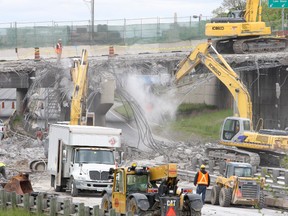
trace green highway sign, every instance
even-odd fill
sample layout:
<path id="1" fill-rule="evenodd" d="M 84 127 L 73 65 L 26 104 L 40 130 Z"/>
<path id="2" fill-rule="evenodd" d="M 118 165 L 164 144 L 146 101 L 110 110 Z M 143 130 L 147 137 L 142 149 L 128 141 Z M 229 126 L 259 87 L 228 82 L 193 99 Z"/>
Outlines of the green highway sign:
<path id="1" fill-rule="evenodd" d="M 288 8 L 288 0 L 269 0 L 268 2 L 269 8 Z"/>

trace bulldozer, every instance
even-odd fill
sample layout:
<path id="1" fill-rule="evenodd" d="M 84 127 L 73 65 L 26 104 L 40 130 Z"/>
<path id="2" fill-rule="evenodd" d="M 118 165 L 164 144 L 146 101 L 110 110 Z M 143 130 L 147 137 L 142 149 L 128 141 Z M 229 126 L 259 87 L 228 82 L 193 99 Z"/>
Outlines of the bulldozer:
<path id="1" fill-rule="evenodd" d="M 16 192 L 16 194 L 21 195 L 23 195 L 29 193 L 29 194 L 33 192 L 33 189 L 31 183 L 29 179 L 29 174 L 27 173 L 20 173 L 17 175 L 12 177 L 8 182 L 2 183 L 1 184 L 5 191 L 8 192 Z"/>
<path id="2" fill-rule="evenodd" d="M 265 182 L 265 178 L 253 177 L 253 170 L 251 165 L 247 163 L 227 162 L 225 171 L 224 176 L 218 176 L 212 189 L 211 194 L 211 203 L 214 205 L 219 205 L 223 207 L 228 207 L 232 204 L 239 205 L 249 205 L 257 207 L 261 209 L 264 205 L 264 196 L 263 189 Z"/>
<path id="3" fill-rule="evenodd" d="M 136 164 L 132 164 L 132 166 L 126 167 L 121 167 L 116 169 L 110 168 L 111 180 L 113 177 L 113 188 L 110 190 L 107 189 L 103 191 L 103 195 L 101 205 L 101 209 L 106 213 L 108 213 L 110 209 L 114 209 L 117 214 L 125 214 L 130 211 L 134 215 L 147 215 L 152 214 L 156 216 L 173 215 L 200 216 L 203 205 L 202 203 L 201 196 L 197 194 L 193 194 L 192 188 L 178 188 L 177 183 L 178 183 L 177 172 L 177 164 L 167 164 L 149 167 L 145 166 L 137 166 Z"/>

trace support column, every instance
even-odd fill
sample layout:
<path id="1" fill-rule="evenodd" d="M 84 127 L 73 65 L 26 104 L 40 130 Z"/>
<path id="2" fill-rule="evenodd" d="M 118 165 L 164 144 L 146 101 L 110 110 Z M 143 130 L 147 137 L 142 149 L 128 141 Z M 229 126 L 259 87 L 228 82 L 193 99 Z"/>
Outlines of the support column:
<path id="1" fill-rule="evenodd" d="M 22 115 L 27 108 L 28 101 L 24 99 L 27 93 L 28 89 L 21 88 L 17 88 L 16 91 L 16 109 L 17 115 Z"/>
<path id="2" fill-rule="evenodd" d="M 95 117 L 94 122 L 95 120 L 95 126 L 101 126 L 105 127 L 106 125 L 106 114 L 102 115 L 97 115 L 96 113 Z"/>

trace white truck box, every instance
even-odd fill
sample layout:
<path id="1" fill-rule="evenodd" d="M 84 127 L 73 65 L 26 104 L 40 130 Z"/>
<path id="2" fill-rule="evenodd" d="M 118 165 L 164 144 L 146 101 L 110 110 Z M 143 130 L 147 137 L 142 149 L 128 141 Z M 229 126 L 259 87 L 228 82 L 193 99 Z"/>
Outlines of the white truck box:
<path id="1" fill-rule="evenodd" d="M 110 168 L 115 168 L 115 150 L 121 147 L 121 129 L 93 126 L 74 125 L 52 124 L 49 129 L 49 139 L 48 162 L 47 169 L 51 175 L 51 185 L 58 191 L 65 189 L 71 190 L 71 194 L 75 196 L 78 194 L 78 190 L 102 191 L 105 187 L 113 185 L 111 179 L 108 179 L 108 173 Z"/>

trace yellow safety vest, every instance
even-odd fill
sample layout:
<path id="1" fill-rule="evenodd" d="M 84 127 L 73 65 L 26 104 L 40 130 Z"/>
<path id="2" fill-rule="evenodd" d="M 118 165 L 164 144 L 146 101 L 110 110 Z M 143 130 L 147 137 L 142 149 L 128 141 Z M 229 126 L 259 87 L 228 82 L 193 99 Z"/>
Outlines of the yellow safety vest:
<path id="1" fill-rule="evenodd" d="M 0 167 L 6 166 L 5 165 L 5 163 L 0 162 Z"/>

